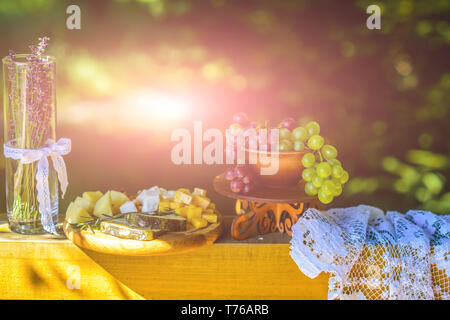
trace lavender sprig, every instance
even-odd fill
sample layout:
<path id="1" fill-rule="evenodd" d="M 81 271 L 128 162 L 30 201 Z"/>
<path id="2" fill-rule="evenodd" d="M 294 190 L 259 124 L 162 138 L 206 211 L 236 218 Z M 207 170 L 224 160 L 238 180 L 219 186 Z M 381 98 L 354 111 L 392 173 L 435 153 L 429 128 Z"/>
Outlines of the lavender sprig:
<path id="1" fill-rule="evenodd" d="M 15 61 L 15 52 L 13 50 L 9 50 L 9 55 L 8 53 L 7 59 L 12 62 L 13 61 Z"/>
<path id="2" fill-rule="evenodd" d="M 43 61 L 43 58 L 42 60 L 41 55 L 44 51 L 50 39 L 49 37 L 42 37 L 44 38 L 39 38 L 40 43 L 36 46 L 34 45 L 30 45 L 29 48 L 30 48 L 32 52 L 27 58 L 28 61 L 38 60 L 39 61 Z"/>

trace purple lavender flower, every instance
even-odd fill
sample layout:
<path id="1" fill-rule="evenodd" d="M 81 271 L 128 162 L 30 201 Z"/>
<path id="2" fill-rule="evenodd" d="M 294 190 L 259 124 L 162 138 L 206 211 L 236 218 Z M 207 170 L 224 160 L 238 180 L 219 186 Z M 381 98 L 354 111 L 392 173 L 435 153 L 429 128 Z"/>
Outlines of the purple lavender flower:
<path id="1" fill-rule="evenodd" d="M 40 148 L 51 134 L 53 129 L 51 121 L 55 106 L 54 99 L 54 64 L 48 62 L 47 57 L 42 56 L 47 46 L 50 39 L 49 37 L 41 37 L 38 44 L 29 46 L 31 53 L 26 56 L 27 61 L 26 70 L 22 71 L 26 73 L 25 82 L 25 87 L 17 87 L 17 77 L 21 71 L 16 72 L 14 63 L 8 65 L 9 72 L 8 79 L 8 91 L 9 103 L 14 109 L 15 113 L 20 111 L 18 109 L 24 104 L 26 105 L 27 123 L 30 129 L 25 132 L 18 132 L 12 130 L 16 135 L 15 139 L 20 140 L 26 135 L 30 137 L 28 148 Z M 16 55 L 14 51 L 10 50 L 7 59 L 12 62 L 16 60 Z M 25 96 L 18 91 L 26 90 L 25 99 L 21 98 Z M 11 127 L 16 126 L 12 122 Z"/>

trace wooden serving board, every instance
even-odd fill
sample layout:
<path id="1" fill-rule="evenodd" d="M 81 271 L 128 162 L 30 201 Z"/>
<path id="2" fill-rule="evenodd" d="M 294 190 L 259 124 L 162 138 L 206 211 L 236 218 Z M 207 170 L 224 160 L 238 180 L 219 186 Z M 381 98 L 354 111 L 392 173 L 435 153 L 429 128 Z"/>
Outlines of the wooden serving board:
<path id="1" fill-rule="evenodd" d="M 84 230 L 80 231 L 72 227 L 68 224 L 64 222 L 64 233 L 73 243 L 82 248 L 102 253 L 117 255 L 134 256 L 147 256 L 177 254 L 196 249 L 213 243 L 219 236 L 222 230 L 222 216 L 217 210 L 218 219 L 218 223 L 210 224 L 204 228 L 181 232 L 170 232 L 163 235 L 157 239 L 149 241 L 132 240 L 119 238 L 97 231 Z"/>

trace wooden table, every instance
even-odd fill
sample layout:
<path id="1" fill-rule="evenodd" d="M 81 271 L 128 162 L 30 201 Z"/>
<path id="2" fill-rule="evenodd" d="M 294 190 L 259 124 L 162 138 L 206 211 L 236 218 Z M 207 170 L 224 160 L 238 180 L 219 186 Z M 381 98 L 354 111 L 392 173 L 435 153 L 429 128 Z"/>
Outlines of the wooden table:
<path id="1" fill-rule="evenodd" d="M 36 236 L 24 236 L 9 232 L 4 215 L 0 219 L 0 299 L 326 299 L 328 277 L 323 274 L 315 279 L 310 279 L 301 273 L 289 254 L 289 235 L 276 233 L 251 237 L 243 241 L 232 240 L 229 233 L 232 217 L 225 219 L 224 235 L 214 244 L 197 250 L 177 255 L 146 257 L 128 257 L 108 255 L 80 249 L 68 240 L 48 235 Z"/>

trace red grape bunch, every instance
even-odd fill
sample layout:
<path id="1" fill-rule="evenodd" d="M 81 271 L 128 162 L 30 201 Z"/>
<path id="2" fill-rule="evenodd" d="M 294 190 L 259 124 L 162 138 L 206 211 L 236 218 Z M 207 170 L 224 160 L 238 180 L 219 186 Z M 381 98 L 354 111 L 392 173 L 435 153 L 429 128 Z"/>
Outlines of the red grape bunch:
<path id="1" fill-rule="evenodd" d="M 226 152 L 235 156 L 233 158 L 235 162 L 237 158 L 237 147 L 245 147 L 237 145 L 240 141 L 237 138 L 241 135 L 245 136 L 246 131 L 252 129 L 258 130 L 260 126 L 257 122 L 248 120 L 248 116 L 242 112 L 238 112 L 233 117 L 233 123 L 229 126 L 228 131 L 226 142 Z M 247 143 L 249 138 L 246 138 L 242 143 Z"/>
<path id="2" fill-rule="evenodd" d="M 250 166 L 244 165 L 239 165 L 235 167 L 228 169 L 225 174 L 226 179 L 230 181 L 230 188 L 232 192 L 237 193 L 242 193 L 246 194 L 253 190 L 256 184 L 256 176 Z"/>

